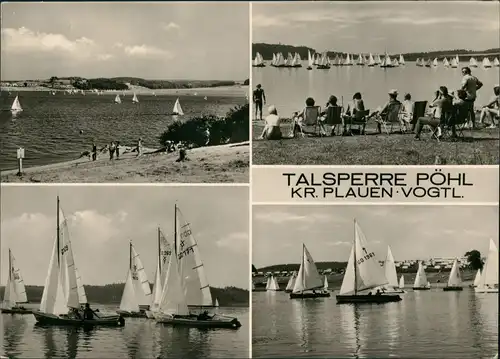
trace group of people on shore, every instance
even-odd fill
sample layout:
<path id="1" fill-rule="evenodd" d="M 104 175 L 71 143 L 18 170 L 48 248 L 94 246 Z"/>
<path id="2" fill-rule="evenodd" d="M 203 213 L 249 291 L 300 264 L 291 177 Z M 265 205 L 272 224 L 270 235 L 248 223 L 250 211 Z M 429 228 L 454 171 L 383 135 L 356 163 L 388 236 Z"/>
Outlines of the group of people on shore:
<path id="1" fill-rule="evenodd" d="M 139 138 L 135 147 L 127 147 L 121 146 L 119 141 L 111 141 L 110 144 L 106 144 L 105 146 L 98 150 L 95 140 L 92 145 L 92 150 L 90 154 L 92 161 L 96 161 L 101 154 L 108 152 L 110 160 L 119 159 L 121 153 L 133 152 L 137 152 L 137 157 L 141 156 L 143 151 L 142 138 Z"/>
<path id="2" fill-rule="evenodd" d="M 462 71 L 463 77 L 460 89 L 450 94 L 446 86 L 440 86 L 436 92 L 434 100 L 429 104 L 427 113 L 421 117 L 414 119 L 414 104 L 411 94 L 407 93 L 401 103 L 398 99 L 398 90 L 392 90 L 388 91 L 389 101 L 367 116 L 361 93 L 357 92 L 353 95 L 352 100 L 345 109 L 341 108 L 341 115 L 343 127 L 343 134 L 353 134 L 347 131 L 347 125 L 356 119 L 361 114 L 365 123 L 372 119 L 376 121 L 378 133 L 382 133 L 382 127 L 388 116 L 394 109 L 398 109 L 398 119 L 402 131 L 415 133 L 415 138 L 419 140 L 422 129 L 427 125 L 432 129 L 435 138 L 440 138 L 442 134 L 441 127 L 445 124 L 451 128 L 452 137 L 456 137 L 456 130 L 455 125 L 457 113 L 466 113 L 467 117 L 465 127 L 477 128 L 476 117 L 474 106 L 477 96 L 477 91 L 484 86 L 476 77 L 472 76 L 470 68 L 464 67 Z M 306 106 L 302 112 L 293 112 L 292 117 L 292 124 L 290 134 L 283 136 L 280 126 L 282 119 L 278 114 L 277 108 L 273 105 L 269 106 L 268 115 L 265 119 L 265 126 L 259 138 L 272 140 L 284 138 L 293 138 L 298 133 L 304 134 L 303 129 L 307 110 L 313 108 L 317 109 L 317 125 L 322 136 L 327 135 L 325 125 L 328 109 L 332 107 L 339 107 L 337 97 L 331 95 L 322 112 L 320 107 L 315 105 L 315 100 L 310 97 L 304 102 Z M 500 84 L 493 88 L 494 98 L 482 107 L 478 122 L 485 125 L 487 121 L 490 129 L 497 127 L 500 115 Z M 257 84 L 257 88 L 254 92 L 255 116 L 259 113 L 262 119 L 262 104 L 265 104 L 265 96 L 261 86 Z M 335 135 L 335 126 L 330 133 Z"/>

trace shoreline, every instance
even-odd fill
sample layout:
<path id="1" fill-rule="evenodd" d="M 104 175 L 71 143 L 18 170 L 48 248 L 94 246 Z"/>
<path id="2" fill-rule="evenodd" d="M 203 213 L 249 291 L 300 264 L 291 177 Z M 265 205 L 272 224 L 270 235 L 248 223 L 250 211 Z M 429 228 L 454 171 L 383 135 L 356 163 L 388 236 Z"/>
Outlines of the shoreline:
<path id="1" fill-rule="evenodd" d="M 249 141 L 215 146 L 200 147 L 187 150 L 187 162 L 175 162 L 178 158 L 178 152 L 169 153 L 159 152 L 155 153 L 156 149 L 144 148 L 143 153 L 140 157 L 131 152 L 122 154 L 119 159 L 110 160 L 107 153 L 100 156 L 96 161 L 92 161 L 87 157 L 45 165 L 23 168 L 22 176 L 17 176 L 18 169 L 0 171 L 0 182 L 7 183 L 57 183 L 120 183 L 171 182 L 189 183 L 222 182 L 247 183 L 249 179 Z"/>

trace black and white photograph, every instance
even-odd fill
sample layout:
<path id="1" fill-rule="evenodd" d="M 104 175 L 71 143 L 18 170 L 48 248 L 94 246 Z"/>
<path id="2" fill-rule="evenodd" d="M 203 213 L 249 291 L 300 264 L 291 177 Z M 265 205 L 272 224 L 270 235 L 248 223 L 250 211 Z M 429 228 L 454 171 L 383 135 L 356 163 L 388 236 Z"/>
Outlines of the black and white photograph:
<path id="1" fill-rule="evenodd" d="M 2 264 L 1 288 L 4 355 L 11 358 L 158 358 L 181 357 L 191 358 L 248 357 L 250 348 L 249 291 L 250 266 L 249 259 L 248 188 L 243 186 L 208 187 L 122 186 L 11 186 L 2 186 L 1 236 Z"/>
<path id="2" fill-rule="evenodd" d="M 445 358 L 461 359 L 498 357 L 498 263 L 499 206 L 362 205 L 298 206 L 254 205 L 252 233 L 252 358 L 294 357 L 351 358 Z"/>
<path id="3" fill-rule="evenodd" d="M 131 2 L 2 2 L 1 10 L 0 167 L 2 182 L 41 183 L 121 182 L 164 183 L 248 183 L 249 161 L 249 3 Z"/>
<path id="4" fill-rule="evenodd" d="M 345 1 L 341 2 L 307 2 L 253 3 L 252 8 L 252 163 L 256 165 L 495 165 L 499 163 L 500 56 L 500 2 L 428 1 Z"/>

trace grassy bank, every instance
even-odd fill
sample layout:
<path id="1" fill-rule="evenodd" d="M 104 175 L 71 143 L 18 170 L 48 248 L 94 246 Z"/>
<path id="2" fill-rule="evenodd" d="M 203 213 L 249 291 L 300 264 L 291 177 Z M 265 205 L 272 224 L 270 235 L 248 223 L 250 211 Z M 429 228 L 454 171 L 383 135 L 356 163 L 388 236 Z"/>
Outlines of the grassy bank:
<path id="1" fill-rule="evenodd" d="M 157 182 L 168 183 L 176 182 L 181 183 L 239 183 L 248 182 L 249 178 L 249 143 L 240 145 L 229 145 L 197 148 L 187 151 L 187 162 L 175 162 L 178 158 L 178 153 L 162 153 L 146 154 L 137 158 L 135 154 L 122 155 L 119 160 L 100 159 L 94 162 L 84 159 L 44 166 L 27 168 L 22 176 L 17 176 L 15 171 L 5 171 L 0 173 L 1 182 L 36 183 L 104 183 L 108 182 L 135 183 Z"/>
<path id="2" fill-rule="evenodd" d="M 430 132 L 423 132 L 420 141 L 414 140 L 414 134 L 376 134 L 376 124 L 370 121 L 366 128 L 366 135 L 322 137 L 301 137 L 276 141 L 257 140 L 263 129 L 264 123 L 253 123 L 253 163 L 259 165 L 431 165 L 436 164 L 436 156 L 439 156 L 439 164 L 456 165 L 494 165 L 499 164 L 499 129 L 464 130 L 465 138 L 454 142 L 446 139 L 439 142 L 430 138 Z M 289 122 L 282 125 L 282 132 L 285 136 L 291 131 Z"/>
<path id="3" fill-rule="evenodd" d="M 89 303 L 110 304 L 119 305 L 124 287 L 124 283 L 119 283 L 102 286 L 84 285 Z M 211 293 L 214 300 L 217 299 L 220 306 L 231 307 L 249 307 L 249 291 L 235 287 L 226 287 L 224 288 L 210 287 Z M 43 292 L 43 286 L 30 286 L 26 286 L 27 297 L 30 302 L 35 303 L 39 303 L 41 300 Z M 0 287 L 0 296 L 3 298 L 5 287 Z M 151 289 L 153 289 L 153 285 L 151 283 Z"/>

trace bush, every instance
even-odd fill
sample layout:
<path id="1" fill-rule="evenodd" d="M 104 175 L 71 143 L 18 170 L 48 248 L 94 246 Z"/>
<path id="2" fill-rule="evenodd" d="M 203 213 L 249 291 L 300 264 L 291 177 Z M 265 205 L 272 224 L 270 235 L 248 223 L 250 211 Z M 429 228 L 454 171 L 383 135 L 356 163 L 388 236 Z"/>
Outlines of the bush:
<path id="1" fill-rule="evenodd" d="M 210 133 L 210 137 L 208 145 L 216 145 L 246 141 L 249 139 L 249 104 L 232 108 L 223 119 L 212 115 L 207 115 L 192 118 L 184 122 L 176 121 L 168 126 L 167 130 L 160 135 L 160 144 L 165 147 L 169 141 L 176 143 L 183 142 L 189 146 L 198 147 L 207 145 L 207 141 L 206 130 L 208 129 Z"/>

